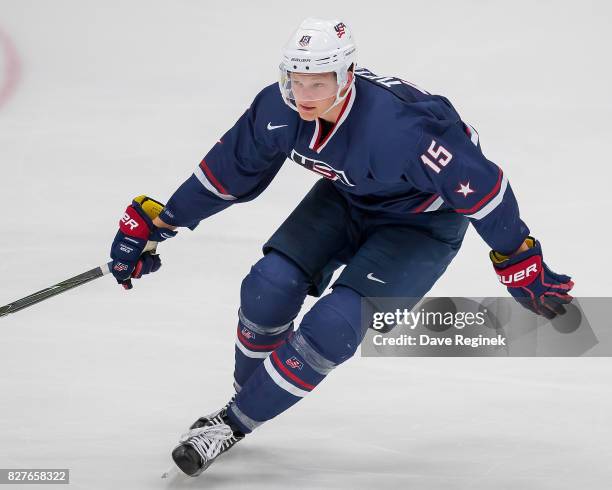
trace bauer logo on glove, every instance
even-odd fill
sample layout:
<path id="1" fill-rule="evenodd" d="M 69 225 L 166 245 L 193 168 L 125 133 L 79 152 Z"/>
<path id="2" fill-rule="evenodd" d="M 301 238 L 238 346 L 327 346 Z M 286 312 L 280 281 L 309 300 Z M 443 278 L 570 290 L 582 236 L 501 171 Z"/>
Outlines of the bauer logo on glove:
<path id="1" fill-rule="evenodd" d="M 133 232 L 135 228 L 137 228 L 139 225 L 137 221 L 131 218 L 130 213 L 129 215 L 127 211 L 121 220 L 121 225 L 129 228 Z"/>
<path id="2" fill-rule="evenodd" d="M 508 287 L 521 287 L 526 286 L 535 280 L 542 269 L 542 264 L 541 257 L 536 255 L 524 261 L 513 266 L 508 267 L 497 274 L 500 282 Z"/>

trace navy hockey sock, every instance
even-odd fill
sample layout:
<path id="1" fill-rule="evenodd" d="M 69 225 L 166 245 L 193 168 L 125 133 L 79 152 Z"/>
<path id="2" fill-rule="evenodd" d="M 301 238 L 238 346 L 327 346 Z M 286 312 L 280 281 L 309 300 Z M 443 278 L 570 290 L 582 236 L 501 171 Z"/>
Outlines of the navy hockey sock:
<path id="1" fill-rule="evenodd" d="M 242 386 L 248 379 L 252 373 L 268 356 L 275 349 L 284 343 L 288 335 L 293 332 L 293 321 L 278 327 L 272 327 L 256 324 L 250 321 L 246 318 L 241 310 L 239 310 L 239 317 L 235 347 L 235 356 L 234 387 L 237 393 L 240 391 Z"/>
<path id="2" fill-rule="evenodd" d="M 245 384 L 228 411 L 228 416 L 245 433 L 250 432 L 263 422 L 271 419 L 289 408 L 315 388 L 334 367 L 348 359 L 354 354 L 366 331 L 361 322 L 361 296 L 350 288 L 339 286 L 330 294 L 319 300 L 304 318 L 300 327 L 288 340 L 275 349 L 253 373 Z"/>
<path id="3" fill-rule="evenodd" d="M 309 288 L 309 282 L 306 274 L 289 259 L 281 254 L 270 252 L 253 266 L 250 272 L 242 282 L 241 293 L 241 307 L 239 311 L 235 356 L 234 386 L 238 392 L 253 372 L 273 350 L 280 346 L 293 331 L 293 319 L 297 316 Z"/>

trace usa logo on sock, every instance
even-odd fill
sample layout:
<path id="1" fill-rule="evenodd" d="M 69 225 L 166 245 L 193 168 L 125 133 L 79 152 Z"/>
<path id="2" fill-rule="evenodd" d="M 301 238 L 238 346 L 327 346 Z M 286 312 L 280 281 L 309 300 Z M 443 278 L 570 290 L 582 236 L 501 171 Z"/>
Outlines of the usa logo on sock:
<path id="1" fill-rule="evenodd" d="M 254 333 L 246 328 L 247 327 L 243 327 L 241 331 L 241 333 L 244 337 L 248 339 L 252 339 L 255 338 L 255 333 Z"/>
<path id="2" fill-rule="evenodd" d="M 293 369 L 296 369 L 301 370 L 303 366 L 302 362 L 299 360 L 294 356 L 286 360 L 286 364 Z"/>

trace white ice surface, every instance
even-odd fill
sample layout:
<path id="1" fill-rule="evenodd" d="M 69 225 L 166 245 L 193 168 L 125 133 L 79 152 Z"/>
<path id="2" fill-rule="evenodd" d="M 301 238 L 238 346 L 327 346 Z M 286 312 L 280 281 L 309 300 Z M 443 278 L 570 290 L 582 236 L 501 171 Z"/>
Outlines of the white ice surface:
<path id="1" fill-rule="evenodd" d="M 360 64 L 382 74 L 395 74 L 450 98 L 466 119 L 479 130 L 485 153 L 508 173 L 525 219 L 542 243 L 548 264 L 575 277 L 577 296 L 611 296 L 609 246 L 611 97 L 610 30 L 612 9 L 607 1 L 561 2 L 269 2 L 0 0 L 0 29 L 13 39 L 22 70 L 16 92 L 0 108 L 0 305 L 105 262 L 119 214 L 131 197 L 142 192 L 165 200 L 264 85 L 275 81 L 279 50 L 301 18 L 310 15 L 342 15 L 357 34 Z M 126 293 L 108 277 L 0 320 L 0 467 L 69 467 L 74 489 L 244 488 L 599 489 L 609 488 L 612 475 L 611 359 L 365 359 L 356 357 L 334 372 L 308 399 L 258 430 L 199 479 L 164 481 L 158 477 L 170 462 L 169 453 L 181 431 L 197 417 L 222 405 L 230 394 L 239 282 L 260 255 L 260 246 L 314 182 L 316 176 L 288 163 L 258 201 L 232 208 L 162 246 L 163 270 Z M 485 244 L 471 230 L 460 253 L 431 295 L 492 296 L 503 294 L 491 271 Z"/>

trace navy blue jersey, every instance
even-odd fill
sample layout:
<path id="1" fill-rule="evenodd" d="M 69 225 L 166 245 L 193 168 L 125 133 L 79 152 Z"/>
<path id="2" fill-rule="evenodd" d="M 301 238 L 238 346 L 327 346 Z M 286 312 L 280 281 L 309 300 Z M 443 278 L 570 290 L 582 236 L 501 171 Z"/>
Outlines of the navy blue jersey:
<path id="1" fill-rule="evenodd" d="M 203 219 L 235 203 L 249 201 L 264 191 L 287 159 L 332 181 L 349 203 L 365 213 L 374 213 L 399 222 L 408 214 L 446 210 L 466 215 L 489 246 L 503 253 L 511 253 L 519 247 L 530 231 L 519 217 L 518 205 L 503 170 L 483 156 L 476 131 L 462 120 L 446 97 L 430 94 L 399 78 L 377 76 L 363 68 L 357 70 L 355 84 L 343 102 L 339 119 L 324 137 L 320 121 L 305 121 L 283 102 L 277 84 L 264 88 L 237 122 L 211 149 L 188 179 L 181 185 L 168 202 L 161 218 L 170 225 L 194 227 Z"/>

